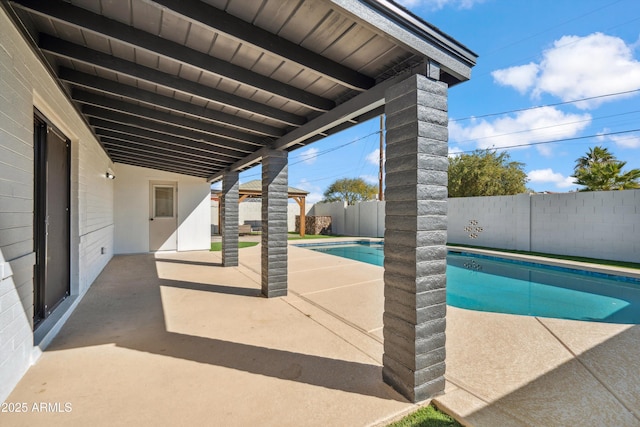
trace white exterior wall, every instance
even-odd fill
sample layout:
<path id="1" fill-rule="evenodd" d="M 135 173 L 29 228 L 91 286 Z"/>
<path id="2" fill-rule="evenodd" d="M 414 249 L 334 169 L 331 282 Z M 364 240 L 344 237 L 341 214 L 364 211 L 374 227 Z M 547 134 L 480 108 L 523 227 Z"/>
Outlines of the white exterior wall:
<path id="1" fill-rule="evenodd" d="M 243 224 L 247 221 L 261 221 L 261 203 L 244 201 L 239 206 L 239 225 Z M 287 229 L 290 233 L 295 231 L 295 217 L 300 214 L 300 207 L 297 202 L 289 203 L 287 207 Z M 216 231 L 218 226 L 218 202 L 214 200 L 211 200 L 211 225 L 215 227 Z M 308 212 L 311 208 L 311 206 L 305 206 L 305 210 Z M 211 226 L 211 233 L 215 228 Z"/>
<path id="2" fill-rule="evenodd" d="M 210 250 L 210 227 L 211 223 L 210 210 L 210 186 L 204 179 L 139 167 L 116 163 L 114 167 L 115 183 L 115 253 L 120 254 L 149 252 L 150 185 L 150 181 L 166 181 L 177 182 L 178 186 L 177 198 L 178 208 L 177 251 Z"/>
<path id="3" fill-rule="evenodd" d="M 113 255 L 113 183 L 105 178 L 106 170 L 113 165 L 55 81 L 5 14 L 0 8 L 0 401 L 4 401 L 17 382 L 54 336 L 96 277 Z M 34 106 L 38 109 L 71 140 L 71 281 L 70 285 L 71 295 L 42 325 L 37 332 L 38 346 L 34 346 L 33 317 L 33 267 L 35 263 L 33 248 L 33 185 L 34 177 L 33 138 Z M 100 253 L 104 246 L 105 254 Z"/>

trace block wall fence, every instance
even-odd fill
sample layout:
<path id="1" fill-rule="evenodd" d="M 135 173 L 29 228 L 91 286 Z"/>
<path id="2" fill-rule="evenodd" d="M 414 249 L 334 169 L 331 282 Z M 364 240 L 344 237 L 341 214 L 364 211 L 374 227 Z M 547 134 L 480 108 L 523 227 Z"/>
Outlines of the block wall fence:
<path id="1" fill-rule="evenodd" d="M 509 196 L 454 198 L 448 199 L 448 243 L 586 257 L 633 262 L 640 262 L 640 190 L 581 192 L 553 194 L 524 194 Z M 384 233 L 384 202 L 370 201 L 348 207 L 342 202 L 315 204 L 310 210 L 309 215 L 331 215 L 333 234 L 368 237 L 382 237 Z"/>

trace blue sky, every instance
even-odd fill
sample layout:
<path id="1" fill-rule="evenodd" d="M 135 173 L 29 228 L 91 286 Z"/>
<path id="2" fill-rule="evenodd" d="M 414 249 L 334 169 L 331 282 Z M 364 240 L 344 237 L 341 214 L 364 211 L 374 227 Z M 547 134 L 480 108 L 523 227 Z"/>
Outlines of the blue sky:
<path id="1" fill-rule="evenodd" d="M 449 90 L 449 154 L 490 147 L 507 150 L 513 160 L 524 163 L 529 179 L 527 186 L 536 191 L 566 192 L 577 188 L 570 177 L 576 159 L 596 145 L 606 146 L 619 160 L 628 161 L 625 169 L 640 168 L 640 131 L 628 132 L 640 128 L 640 0 L 400 0 L 402 4 L 416 14 L 455 38 L 479 55 L 477 66 L 473 68 L 471 80 L 453 87 Z M 310 191 L 309 202 L 321 200 L 324 191 L 335 179 L 360 177 L 377 184 L 379 148 L 379 119 L 375 119 L 291 153 L 289 159 L 289 184 Z M 241 183 L 260 178 L 260 167 L 243 172 L 240 177 Z M 625 95 L 601 96 L 630 91 Z M 593 97 L 597 98 L 581 102 L 572 101 Z"/>

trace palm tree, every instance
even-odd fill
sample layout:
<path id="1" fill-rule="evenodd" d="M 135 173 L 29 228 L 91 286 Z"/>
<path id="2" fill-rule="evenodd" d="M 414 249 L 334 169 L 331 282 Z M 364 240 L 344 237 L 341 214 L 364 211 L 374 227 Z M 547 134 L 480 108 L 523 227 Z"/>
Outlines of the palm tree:
<path id="1" fill-rule="evenodd" d="M 581 157 L 576 160 L 576 165 L 573 171 L 577 171 L 578 169 L 589 168 L 593 165 L 596 164 L 608 163 L 617 160 L 613 154 L 609 152 L 608 148 L 598 146 L 590 148 L 586 155 Z"/>
<path id="2" fill-rule="evenodd" d="M 640 188 L 640 169 L 633 169 L 625 173 L 621 171 L 627 162 L 617 160 L 613 154 L 606 148 L 597 146 L 590 148 L 586 155 L 577 159 L 573 176 L 576 180 L 575 183 L 586 187 L 579 191 L 599 191 L 631 189 Z"/>

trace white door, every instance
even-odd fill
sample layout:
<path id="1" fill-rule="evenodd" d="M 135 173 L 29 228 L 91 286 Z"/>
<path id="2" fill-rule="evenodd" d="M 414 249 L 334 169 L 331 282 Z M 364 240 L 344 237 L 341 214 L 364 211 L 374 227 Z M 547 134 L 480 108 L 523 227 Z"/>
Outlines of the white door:
<path id="1" fill-rule="evenodd" d="M 169 183 L 165 182 L 150 182 L 150 205 L 149 238 L 149 248 L 151 252 L 158 251 L 168 251 L 177 249 L 177 183 L 173 182 Z"/>

